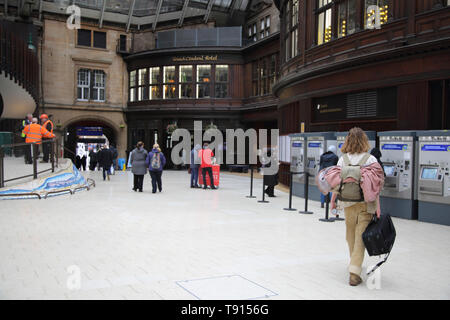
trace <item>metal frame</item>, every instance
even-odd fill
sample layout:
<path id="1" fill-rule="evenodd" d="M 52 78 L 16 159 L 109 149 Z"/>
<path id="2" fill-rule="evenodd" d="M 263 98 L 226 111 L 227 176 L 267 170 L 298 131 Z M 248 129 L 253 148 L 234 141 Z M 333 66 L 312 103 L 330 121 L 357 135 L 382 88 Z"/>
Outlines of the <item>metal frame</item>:
<path id="1" fill-rule="evenodd" d="M 211 13 L 214 2 L 214 0 L 209 0 L 206 12 L 204 18 L 204 23 L 206 24 L 208 22 L 210 14 Z"/>
<path id="2" fill-rule="evenodd" d="M 137 0 L 133 0 L 132 4 L 129 11 L 128 18 L 127 26 L 126 31 L 127 33 L 129 30 L 129 29 L 131 22 L 132 14 L 134 10 L 135 2 Z M 105 0 L 104 3 L 106 2 Z"/>
<path id="3" fill-rule="evenodd" d="M 101 12 L 99 24 L 99 28 L 102 28 L 103 23 L 104 13 L 106 5 L 106 0 L 103 0 L 103 4 Z M 39 0 L 41 1 L 43 0 Z"/>
<path id="4" fill-rule="evenodd" d="M 158 2 L 155 15 L 155 19 L 152 26 L 152 30 L 155 31 L 156 29 L 156 28 L 158 21 L 162 5 L 162 4 L 164 0 L 158 0 Z"/>
<path id="5" fill-rule="evenodd" d="M 184 2 L 180 17 L 178 23 L 178 27 L 181 27 L 183 24 L 186 13 L 190 0 L 184 0 Z"/>

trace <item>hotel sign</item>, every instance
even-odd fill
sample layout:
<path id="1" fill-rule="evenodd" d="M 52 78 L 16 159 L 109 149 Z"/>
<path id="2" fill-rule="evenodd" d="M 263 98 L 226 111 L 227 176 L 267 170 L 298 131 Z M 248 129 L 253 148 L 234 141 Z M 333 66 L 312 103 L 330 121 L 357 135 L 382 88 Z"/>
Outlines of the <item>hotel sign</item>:
<path id="1" fill-rule="evenodd" d="M 197 55 L 193 56 L 189 56 L 173 57 L 172 60 L 174 62 L 183 62 L 208 61 L 217 61 L 218 59 L 218 55 Z"/>

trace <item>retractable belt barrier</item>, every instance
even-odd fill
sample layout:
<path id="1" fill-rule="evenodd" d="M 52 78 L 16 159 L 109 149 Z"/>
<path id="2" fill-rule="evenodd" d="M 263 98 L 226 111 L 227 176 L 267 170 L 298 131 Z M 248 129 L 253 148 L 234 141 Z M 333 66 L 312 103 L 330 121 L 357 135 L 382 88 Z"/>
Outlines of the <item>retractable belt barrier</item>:
<path id="1" fill-rule="evenodd" d="M 250 194 L 250 195 L 245 197 L 250 198 L 256 198 L 256 196 L 253 196 L 253 170 L 253 166 L 250 166 Z"/>

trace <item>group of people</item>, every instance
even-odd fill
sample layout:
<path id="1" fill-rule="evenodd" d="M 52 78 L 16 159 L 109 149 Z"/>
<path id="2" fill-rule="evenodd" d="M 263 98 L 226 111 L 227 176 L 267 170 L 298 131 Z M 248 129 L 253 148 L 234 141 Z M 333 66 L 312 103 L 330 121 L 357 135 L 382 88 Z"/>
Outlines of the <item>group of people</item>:
<path id="1" fill-rule="evenodd" d="M 190 184 L 190 188 L 201 188 L 198 184 L 199 171 L 201 168 L 202 172 L 203 184 L 203 189 L 207 189 L 207 180 L 206 175 L 208 174 L 210 182 L 210 189 L 217 189 L 214 184 L 214 179 L 212 170 L 214 153 L 212 151 L 209 147 L 209 143 L 205 142 L 202 149 L 198 143 L 191 151 L 190 156 L 190 166 L 189 170 L 191 175 Z"/>
<path id="2" fill-rule="evenodd" d="M 162 192 L 162 175 L 164 167 L 166 163 L 166 159 L 158 144 L 154 144 L 152 149 L 149 153 L 144 147 L 144 143 L 140 141 L 136 144 L 136 148 L 131 153 L 129 162 L 132 168 L 132 172 L 134 176 L 133 185 L 133 191 L 143 192 L 143 185 L 144 177 L 148 170 L 151 176 L 152 188 L 152 193 L 156 193 L 156 191 Z"/>
<path id="3" fill-rule="evenodd" d="M 39 118 L 40 120 L 40 125 L 38 119 L 31 114 L 27 114 L 27 116 L 22 122 L 21 128 L 22 130 L 21 135 L 25 142 L 30 144 L 36 148 L 36 154 L 38 151 L 38 147 L 42 144 L 43 159 L 39 162 L 44 163 L 48 163 L 50 159 L 51 147 L 50 143 L 41 143 L 46 139 L 52 139 L 56 137 L 53 133 L 53 123 L 46 114 L 41 114 Z M 32 149 L 27 147 L 25 150 L 25 164 L 32 164 Z"/>

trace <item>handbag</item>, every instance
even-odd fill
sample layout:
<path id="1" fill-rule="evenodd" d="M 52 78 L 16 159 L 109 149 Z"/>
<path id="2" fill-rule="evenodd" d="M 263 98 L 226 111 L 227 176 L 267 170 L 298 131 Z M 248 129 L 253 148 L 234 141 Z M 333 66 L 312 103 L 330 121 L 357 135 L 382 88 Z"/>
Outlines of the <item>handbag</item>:
<path id="1" fill-rule="evenodd" d="M 379 219 L 375 215 L 363 233 L 362 236 L 363 241 L 369 255 L 372 256 L 386 254 L 385 258 L 381 261 L 375 265 L 375 266 L 371 271 L 367 273 L 368 275 L 373 272 L 385 262 L 389 256 L 395 241 L 396 235 L 396 231 L 391 218 L 390 214 L 380 215 Z"/>

